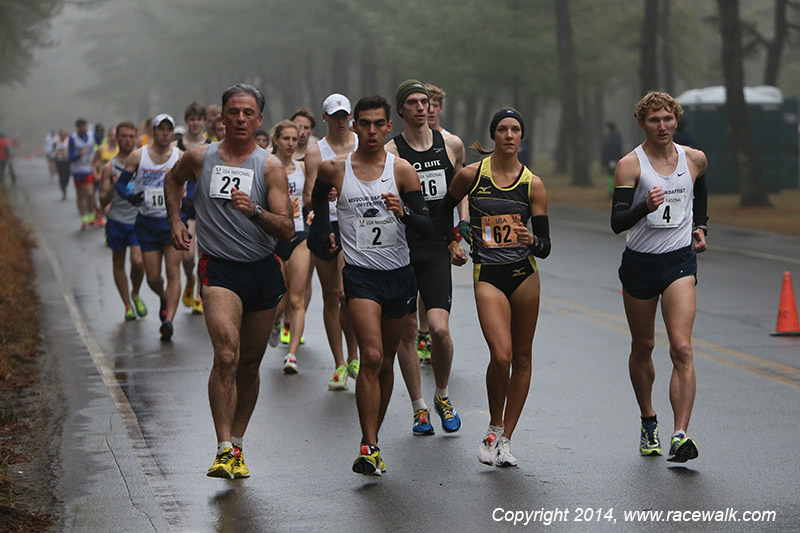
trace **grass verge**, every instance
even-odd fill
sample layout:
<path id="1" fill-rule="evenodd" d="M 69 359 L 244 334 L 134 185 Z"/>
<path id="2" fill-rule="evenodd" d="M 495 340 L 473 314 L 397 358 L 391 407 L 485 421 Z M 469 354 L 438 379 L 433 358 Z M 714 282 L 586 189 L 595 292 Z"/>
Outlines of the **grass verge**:
<path id="1" fill-rule="evenodd" d="M 17 484 L 10 467 L 31 460 L 25 454 L 25 446 L 14 446 L 20 436 L 30 432 L 31 428 L 19 410 L 23 396 L 31 393 L 37 377 L 36 361 L 41 352 L 38 314 L 39 310 L 34 284 L 31 250 L 35 245 L 28 229 L 14 215 L 5 187 L 0 185 L 0 278 L 0 522 L 2 531 L 45 531 L 53 522 L 47 515 L 26 510 L 23 502 L 18 501 Z"/>

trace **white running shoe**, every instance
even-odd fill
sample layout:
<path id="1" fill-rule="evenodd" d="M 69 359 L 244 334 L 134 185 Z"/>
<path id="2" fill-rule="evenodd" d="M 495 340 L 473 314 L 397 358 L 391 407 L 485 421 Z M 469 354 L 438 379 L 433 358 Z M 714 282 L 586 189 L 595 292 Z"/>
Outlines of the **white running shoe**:
<path id="1" fill-rule="evenodd" d="M 283 371 L 287 374 L 294 374 L 298 373 L 298 367 L 295 356 L 290 353 L 284 359 Z"/>
<path id="2" fill-rule="evenodd" d="M 497 454 L 497 441 L 499 437 L 497 433 L 489 429 L 486 434 L 479 448 L 478 458 L 479 462 L 489 465 L 494 465 Z"/>
<path id="3" fill-rule="evenodd" d="M 280 325 L 273 327 L 270 335 L 268 343 L 270 347 L 275 347 L 279 344 L 280 338 Z"/>
<path id="4" fill-rule="evenodd" d="M 498 467 L 516 467 L 518 464 L 516 458 L 510 453 L 510 441 L 505 437 L 501 437 L 497 440 L 496 449 L 496 454 L 495 465 Z"/>

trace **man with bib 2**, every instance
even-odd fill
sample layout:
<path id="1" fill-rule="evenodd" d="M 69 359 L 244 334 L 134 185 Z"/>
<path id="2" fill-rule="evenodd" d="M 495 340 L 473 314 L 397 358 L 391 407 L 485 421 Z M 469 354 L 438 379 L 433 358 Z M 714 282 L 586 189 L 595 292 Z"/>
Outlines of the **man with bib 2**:
<path id="1" fill-rule="evenodd" d="M 169 341 L 173 334 L 173 321 L 179 303 L 181 286 L 180 269 L 182 255 L 171 246 L 171 237 L 164 195 L 164 178 L 178 161 L 181 153 L 179 148 L 171 146 L 175 122 L 169 114 L 159 114 L 153 120 L 152 142 L 133 151 L 127 159 L 124 167 L 114 187 L 120 196 L 139 208 L 134 228 L 141 248 L 147 284 L 160 297 L 160 308 L 159 312 L 161 340 Z M 165 267 L 167 280 L 165 289 L 161 265 L 163 260 Z M 133 192 L 128 191 L 128 184 L 132 178 L 134 183 Z"/>
<path id="2" fill-rule="evenodd" d="M 535 257 L 546 258 L 551 249 L 547 211 L 547 195 L 543 182 L 518 160 L 518 152 L 525 130 L 523 117 L 513 108 L 502 108 L 495 113 L 488 128 L 495 145 L 494 150 L 486 150 L 476 141 L 471 146 L 480 153 L 491 156 L 466 167 L 456 175 L 439 208 L 437 222 L 444 236 L 454 240 L 452 209 L 467 195 L 469 201 L 474 290 L 479 321 L 490 352 L 490 362 L 487 369 L 486 380 L 490 419 L 489 426 L 479 448 L 478 458 L 480 462 L 501 467 L 517 466 L 517 460 L 510 452 L 510 439 L 517 425 L 529 391 L 532 371 L 532 345 L 539 311 L 540 283 Z M 458 248 L 462 256 L 454 255 L 454 265 L 467 261 L 463 250 Z M 525 227 L 531 219 L 533 234 Z"/>
<path id="3" fill-rule="evenodd" d="M 417 174 L 408 162 L 389 153 L 384 148 L 385 138 L 391 129 L 390 106 L 380 95 L 360 99 L 354 109 L 354 130 L 358 137 L 357 151 L 324 162 L 320 167 L 312 193 L 312 202 L 315 214 L 307 241 L 317 254 L 334 254 L 337 248 L 328 213 L 328 195 L 333 186 L 338 192 L 337 208 L 341 243 L 345 264 L 342 274 L 348 313 L 354 328 L 361 359 L 360 369 L 356 383 L 356 399 L 362 433 L 360 452 L 352 467 L 354 472 L 366 475 L 381 475 L 386 469 L 378 448 L 378 432 L 387 409 L 393 386 L 393 363 L 403 328 L 416 308 L 416 281 L 410 262 L 404 227 L 412 227 L 418 232 L 429 233 L 433 230 Z"/>
<path id="4" fill-rule="evenodd" d="M 222 117 L 226 133 L 223 141 L 190 148 L 167 178 L 166 194 L 173 244 L 177 250 L 188 250 L 191 238 L 180 217 L 180 204 L 184 183 L 189 179 L 197 179 L 194 201 L 198 247 L 200 258 L 198 270 L 205 317 L 214 352 L 214 360 L 208 384 L 209 398 L 218 444 L 216 458 L 206 475 L 230 479 L 249 477 L 250 473 L 243 459 L 243 438 L 259 393 L 259 367 L 265 351 L 276 306 L 286 289 L 274 251 L 277 239 L 289 240 L 294 234 L 294 225 L 291 218 L 286 176 L 283 166 L 255 143 L 255 132 L 261 123 L 265 100 L 261 91 L 251 85 L 239 84 L 228 88 L 222 95 Z"/>
<path id="5" fill-rule="evenodd" d="M 691 337 L 696 308 L 695 290 L 697 266 L 696 253 L 706 250 L 707 192 L 704 173 L 707 167 L 706 157 L 702 151 L 675 144 L 673 136 L 683 112 L 681 105 L 667 93 L 653 91 L 644 96 L 636 105 L 635 116 L 646 137 L 644 142 L 620 160 L 615 172 L 615 186 L 612 204 L 611 227 L 616 234 L 629 229 L 619 273 L 623 288 L 623 299 L 632 340 L 629 361 L 629 373 L 641 414 L 640 451 L 641 455 L 662 455 L 656 415 L 651 398 L 655 374 L 652 356 L 654 345 L 654 325 L 659 296 L 668 337 L 673 370 L 670 385 L 670 399 L 674 416 L 674 432 L 671 438 L 668 461 L 683 462 L 699 456 L 695 442 L 686 435 L 695 396 L 696 384 Z"/>

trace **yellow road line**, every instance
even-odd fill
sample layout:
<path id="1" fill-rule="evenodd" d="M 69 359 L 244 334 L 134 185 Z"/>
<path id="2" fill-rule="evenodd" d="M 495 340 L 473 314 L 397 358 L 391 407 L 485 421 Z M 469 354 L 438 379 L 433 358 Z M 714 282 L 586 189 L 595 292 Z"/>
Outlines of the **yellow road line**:
<path id="1" fill-rule="evenodd" d="M 751 354 L 699 339 L 693 337 L 692 342 L 694 347 L 702 347 L 705 351 L 694 349 L 694 355 L 775 381 L 784 384 L 800 389 L 800 369 L 761 358 Z M 542 307 L 557 312 L 578 318 L 606 328 L 625 333 L 629 332 L 626 320 L 624 316 L 602 311 L 561 298 L 549 296 L 544 296 L 542 300 Z M 659 340 L 667 341 L 667 334 L 665 328 L 656 328 L 655 333 Z M 715 352 L 722 355 L 717 355 L 708 352 Z M 744 361 L 754 366 L 739 362 Z"/>

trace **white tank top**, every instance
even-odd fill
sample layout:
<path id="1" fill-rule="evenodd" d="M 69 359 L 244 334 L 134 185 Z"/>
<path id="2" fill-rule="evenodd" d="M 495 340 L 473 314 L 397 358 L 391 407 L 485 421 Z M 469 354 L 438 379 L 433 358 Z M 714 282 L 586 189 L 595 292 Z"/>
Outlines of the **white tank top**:
<path id="1" fill-rule="evenodd" d="M 289 197 L 291 202 L 293 222 L 294 222 L 295 232 L 302 232 L 304 229 L 304 224 L 302 211 L 303 203 L 303 189 L 305 182 L 305 175 L 299 163 L 294 161 L 295 170 L 291 174 L 287 175 Z"/>
<path id="2" fill-rule="evenodd" d="M 149 146 L 145 145 L 142 149 L 141 157 L 136 175 L 134 179 L 134 193 L 144 192 L 144 202 L 138 207 L 140 215 L 156 218 L 167 218 L 164 194 L 164 178 L 177 162 L 180 154 L 178 147 L 173 147 L 171 155 L 165 163 L 155 164 L 149 156 Z"/>
<path id="3" fill-rule="evenodd" d="M 326 137 L 318 141 L 317 144 L 319 148 L 322 162 L 336 157 L 337 155 L 333 150 L 329 144 Z M 338 220 L 337 209 L 337 200 L 335 199 L 329 202 L 329 213 L 331 222 L 335 222 Z M 353 152 L 358 148 L 358 138 L 353 132 L 354 144 Z"/>
<path id="4" fill-rule="evenodd" d="M 662 176 L 654 170 L 641 145 L 634 148 L 640 164 L 640 178 L 634 193 L 633 206 L 645 200 L 650 189 L 659 185 L 665 193 L 665 201 L 658 209 L 640 220 L 627 232 L 626 246 L 632 250 L 643 253 L 665 253 L 690 246 L 692 242 L 693 201 L 694 197 L 692 177 L 687 164 L 685 150 L 680 146 L 673 143 L 678 154 L 678 164 L 670 176 Z"/>
<path id="5" fill-rule="evenodd" d="M 362 181 L 355 176 L 351 163 L 351 154 L 347 156 L 343 181 L 339 197 L 338 208 L 339 228 L 344 259 L 347 264 L 369 269 L 385 271 L 400 268 L 409 264 L 409 250 L 405 235 L 405 227 L 386 207 L 381 197 L 382 193 L 392 193 L 399 197 L 399 193 L 394 177 L 393 167 L 395 155 L 387 153 L 383 172 L 379 178 L 372 181 Z"/>

